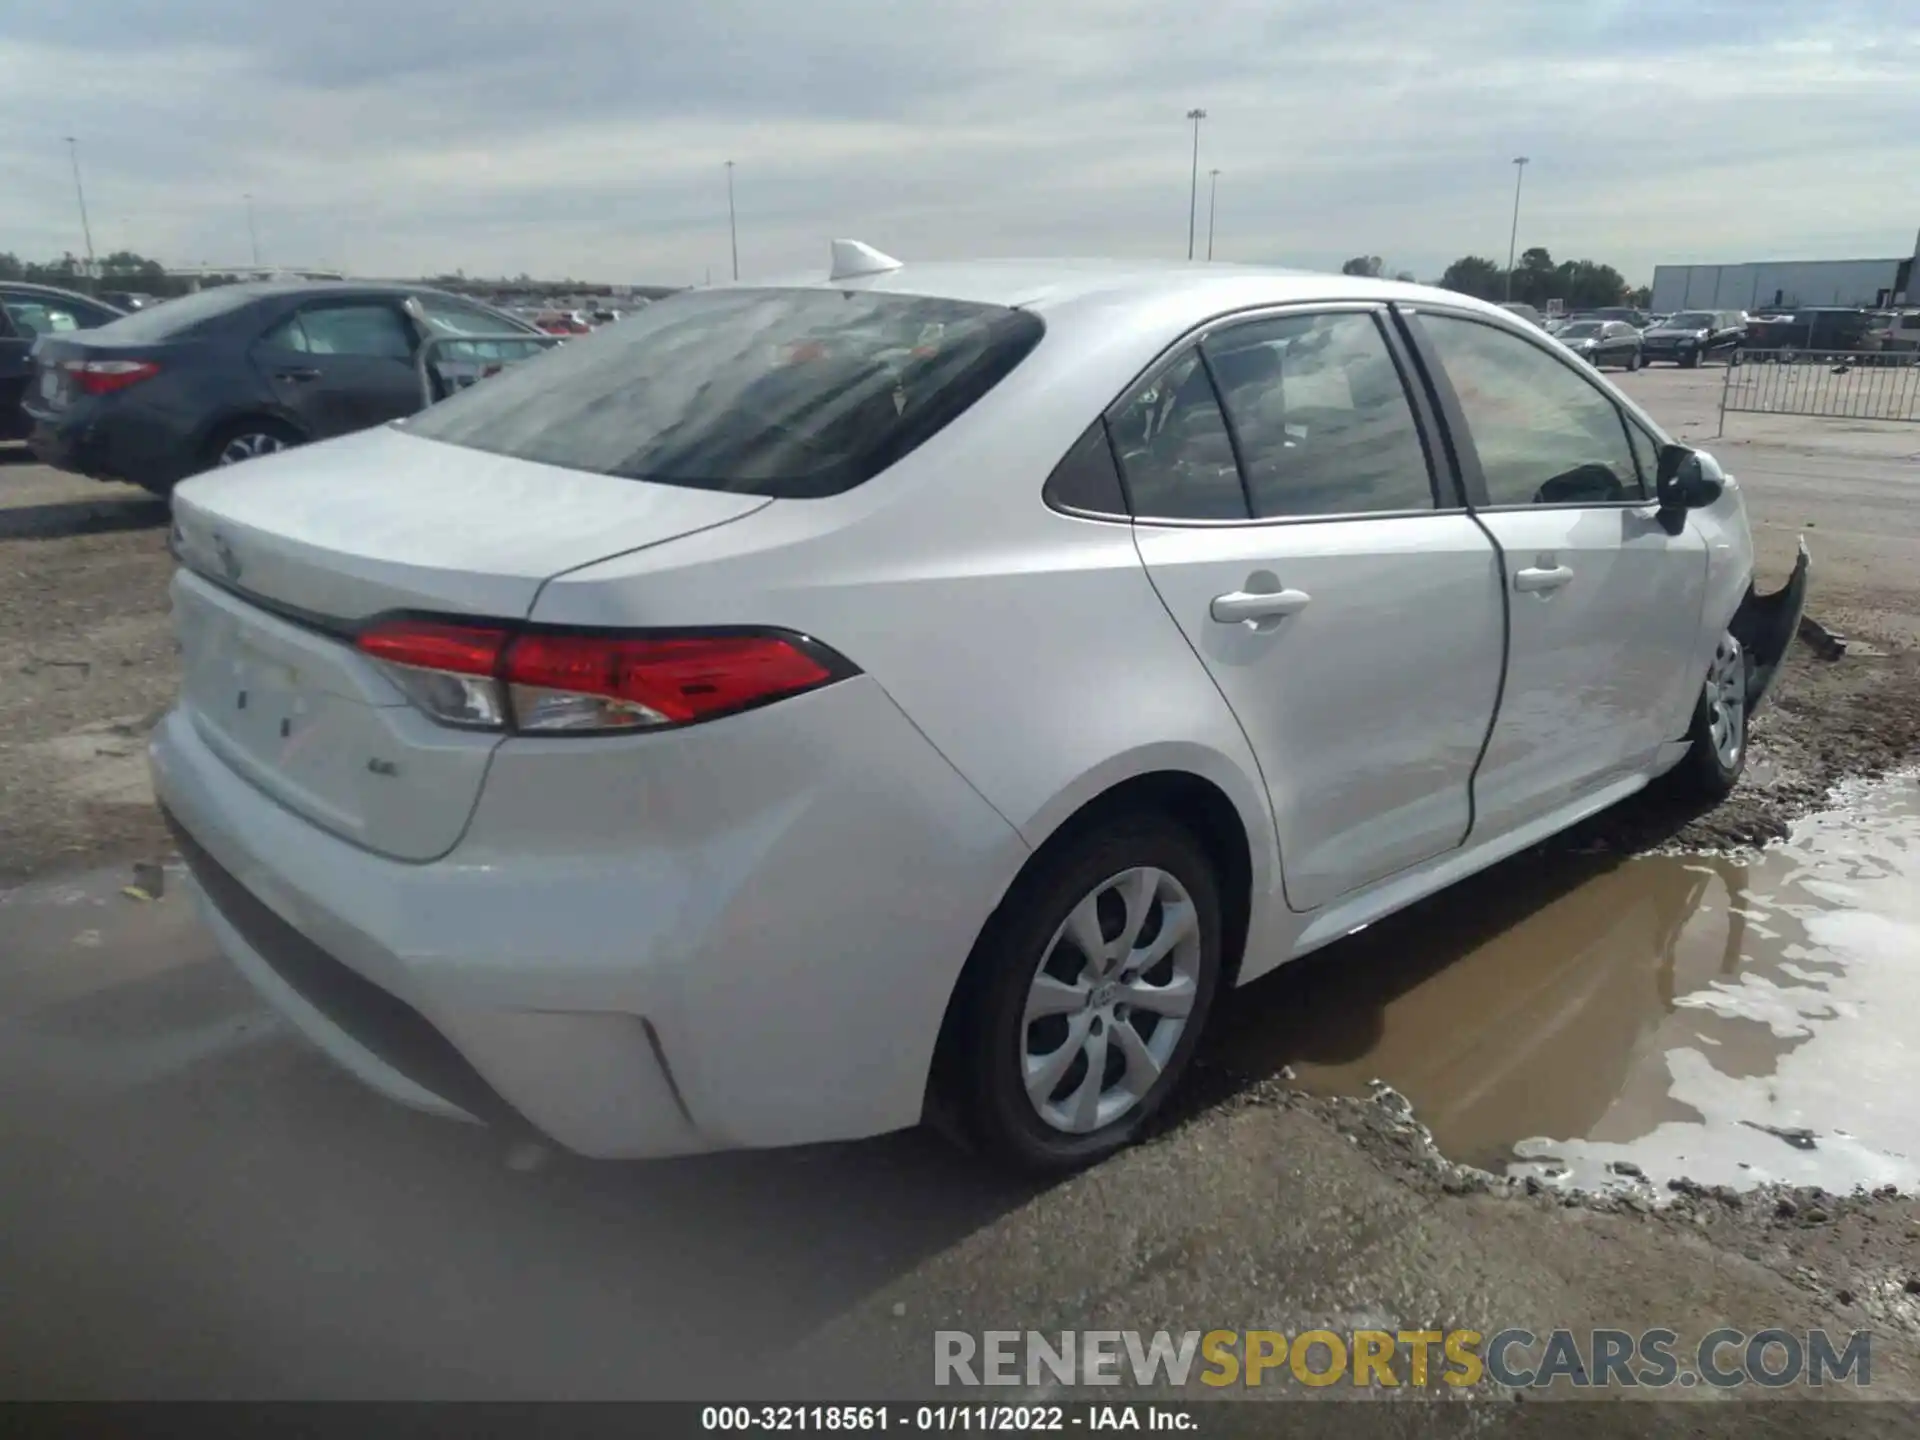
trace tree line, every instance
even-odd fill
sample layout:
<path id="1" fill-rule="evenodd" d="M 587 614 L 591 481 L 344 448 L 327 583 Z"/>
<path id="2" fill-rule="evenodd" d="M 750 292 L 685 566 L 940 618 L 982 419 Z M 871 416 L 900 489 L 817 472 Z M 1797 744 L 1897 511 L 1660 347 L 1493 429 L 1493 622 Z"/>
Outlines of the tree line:
<path id="1" fill-rule="evenodd" d="M 1510 274 L 1496 260 L 1469 255 L 1450 263 L 1434 285 L 1495 302 L 1511 300 L 1545 310 L 1549 300 L 1561 300 L 1568 312 L 1618 305 L 1646 306 L 1650 299 L 1650 287 L 1630 287 L 1623 276 L 1609 265 L 1585 259 L 1554 262 L 1546 247 L 1532 247 L 1524 252 Z M 1385 265 L 1379 256 L 1355 256 L 1341 265 L 1344 274 L 1377 277 L 1385 275 Z M 1411 272 L 1400 271 L 1393 278 L 1412 281 Z"/>
<path id="2" fill-rule="evenodd" d="M 54 261 L 25 261 L 11 252 L 0 252 L 0 280 L 40 284 L 86 293 L 113 290 L 169 298 L 188 293 L 193 283 L 185 277 L 169 277 L 159 261 L 123 249 L 100 258 L 90 269 L 87 262 L 69 253 Z"/>
<path id="3" fill-rule="evenodd" d="M 1467 255 L 1449 264 L 1435 285 L 1488 300 L 1523 302 L 1544 310 L 1548 301 L 1559 299 L 1570 312 L 1621 304 L 1646 305 L 1650 297 L 1648 287 L 1631 288 L 1613 267 L 1586 259 L 1554 262 L 1545 247 L 1528 248 L 1513 269 L 1510 291 L 1506 269 L 1490 258 Z M 168 297 L 188 293 L 194 282 L 184 277 L 169 277 L 159 261 L 123 249 L 105 256 L 90 272 L 87 263 L 69 253 L 54 261 L 24 261 L 10 252 L 0 252 L 0 281 L 22 281 L 84 291 L 111 289 Z M 1347 275 L 1384 277 L 1388 267 L 1379 255 L 1363 255 L 1348 259 L 1340 268 Z M 523 274 L 512 284 L 530 289 L 550 285 L 556 292 L 583 293 L 577 281 L 536 282 Z M 457 273 L 435 277 L 434 282 L 458 291 L 481 283 L 495 287 L 509 282 L 477 282 Z M 201 286 L 239 279 L 237 275 L 200 277 Z M 1410 282 L 1416 280 L 1412 272 L 1399 269 L 1392 278 Z"/>
<path id="4" fill-rule="evenodd" d="M 243 274 L 209 274 L 196 277 L 169 276 L 160 262 L 132 251 L 115 251 L 92 265 L 70 253 L 55 261 L 29 262 L 10 252 L 0 252 L 0 280 L 46 285 L 89 294 L 118 291 L 168 298 L 249 278 Z M 537 280 L 523 272 L 518 277 L 493 279 L 467 276 L 463 270 L 431 277 L 427 283 L 450 292 L 480 296 L 510 293 L 546 298 L 615 294 L 616 286 L 572 280 Z M 626 286 L 629 294 L 649 299 L 662 297 L 680 288 L 672 286 Z"/>

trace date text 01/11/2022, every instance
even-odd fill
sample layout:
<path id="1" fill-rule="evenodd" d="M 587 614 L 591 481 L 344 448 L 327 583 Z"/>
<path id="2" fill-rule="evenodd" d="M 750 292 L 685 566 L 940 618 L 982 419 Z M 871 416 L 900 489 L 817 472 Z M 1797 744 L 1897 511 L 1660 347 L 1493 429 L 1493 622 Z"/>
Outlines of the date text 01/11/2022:
<path id="1" fill-rule="evenodd" d="M 1178 1407 L 1121 1404 L 1049 1405 L 915 1405 L 708 1406 L 701 1409 L 701 1430 L 742 1433 L 791 1432 L 804 1433 L 895 1430 L 921 1432 L 1041 1432 L 1074 1429 L 1113 1430 L 1192 1431 L 1198 1424 L 1193 1414 Z"/>

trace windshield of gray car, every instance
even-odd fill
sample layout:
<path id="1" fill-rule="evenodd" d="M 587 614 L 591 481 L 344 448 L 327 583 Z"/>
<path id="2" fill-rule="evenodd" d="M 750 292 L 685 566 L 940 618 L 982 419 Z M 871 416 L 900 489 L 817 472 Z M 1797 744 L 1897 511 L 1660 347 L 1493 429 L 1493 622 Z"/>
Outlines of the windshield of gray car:
<path id="1" fill-rule="evenodd" d="M 1566 324 L 1557 332 L 1561 338 L 1593 338 L 1600 335 L 1603 323 L 1595 321 L 1578 321 Z"/>
<path id="2" fill-rule="evenodd" d="M 1665 323 L 1667 328 L 1684 329 L 1711 329 L 1714 324 L 1714 317 L 1708 312 L 1686 312 L 1674 316 Z"/>
<path id="3" fill-rule="evenodd" d="M 1028 312 L 992 305 L 866 291 L 795 288 L 687 292 L 656 303 L 628 319 L 473 386 L 405 423 L 411 434 L 545 464 L 635 479 L 782 498 L 809 498 L 840 493 L 881 472 L 951 422 L 1001 380 L 1038 342 L 1044 325 Z"/>

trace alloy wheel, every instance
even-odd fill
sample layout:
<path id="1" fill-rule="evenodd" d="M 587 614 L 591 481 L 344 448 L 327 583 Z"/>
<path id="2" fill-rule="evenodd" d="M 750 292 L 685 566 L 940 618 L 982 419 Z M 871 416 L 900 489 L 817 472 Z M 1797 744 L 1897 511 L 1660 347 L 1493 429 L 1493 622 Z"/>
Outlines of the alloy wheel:
<path id="1" fill-rule="evenodd" d="M 1093 1132 L 1127 1115 L 1154 1090 L 1187 1027 L 1200 986 L 1201 938 L 1195 902 L 1178 879 L 1159 868 L 1141 867 L 1119 873 L 1097 885 L 1077 902 L 1051 938 L 1030 984 L 1021 1026 L 1022 1082 L 1035 1112 L 1050 1128 L 1073 1135 Z"/>
<path id="2" fill-rule="evenodd" d="M 264 455 L 278 452 L 288 448 L 287 443 L 277 435 L 264 432 L 249 432 L 234 436 L 221 447 L 216 463 L 220 466 L 228 466 Z"/>

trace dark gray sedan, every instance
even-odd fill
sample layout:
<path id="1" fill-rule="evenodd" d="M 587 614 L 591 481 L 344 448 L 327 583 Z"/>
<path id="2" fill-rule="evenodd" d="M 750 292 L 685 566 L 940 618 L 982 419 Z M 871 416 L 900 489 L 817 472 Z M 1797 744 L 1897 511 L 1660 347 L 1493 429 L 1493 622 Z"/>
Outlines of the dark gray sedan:
<path id="1" fill-rule="evenodd" d="M 253 282 L 206 290 L 127 315 L 95 331 L 43 336 L 36 342 L 24 409 L 31 422 L 30 445 L 45 463 L 101 479 L 124 480 L 165 495 L 178 481 L 203 470 L 392 421 L 423 408 L 420 347 L 436 337 L 538 335 L 531 326 L 486 306 L 424 287 L 337 282 Z"/>
<path id="2" fill-rule="evenodd" d="M 1642 363 L 1641 333 L 1627 322 L 1596 320 L 1573 320 L 1555 332 L 1555 339 L 1598 368 L 1613 364 L 1631 371 L 1639 369 Z"/>

